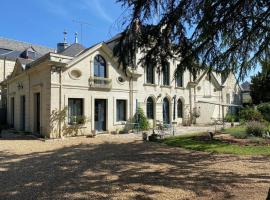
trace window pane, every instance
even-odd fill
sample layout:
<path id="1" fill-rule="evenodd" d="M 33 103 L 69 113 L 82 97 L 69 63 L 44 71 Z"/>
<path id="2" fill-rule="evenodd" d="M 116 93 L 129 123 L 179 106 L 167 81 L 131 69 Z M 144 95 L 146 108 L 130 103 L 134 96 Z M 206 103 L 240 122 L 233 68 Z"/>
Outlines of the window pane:
<path id="1" fill-rule="evenodd" d="M 154 119 L 154 103 L 152 98 L 150 96 L 147 100 L 147 118 L 152 119 Z"/>
<path id="2" fill-rule="evenodd" d="M 182 118 L 183 116 L 183 105 L 181 100 L 179 99 L 177 103 L 177 112 L 178 118 Z"/>
<path id="3" fill-rule="evenodd" d="M 95 55 L 94 62 L 94 76 L 97 77 L 104 77 L 105 79 L 106 75 L 106 62 L 104 58 L 102 56 L 98 55 L 96 57 Z"/>
<path id="4" fill-rule="evenodd" d="M 183 74 L 181 73 L 182 74 L 177 74 L 176 81 L 177 87 L 183 87 Z"/>
<path id="5" fill-rule="evenodd" d="M 116 105 L 117 109 L 117 121 L 126 121 L 126 100 L 117 100 L 116 104 L 118 105 Z"/>
<path id="6" fill-rule="evenodd" d="M 154 69 L 152 64 L 148 64 L 146 72 L 147 82 L 148 83 L 154 84 Z"/>
<path id="7" fill-rule="evenodd" d="M 82 123 L 83 111 L 83 99 L 69 98 L 68 101 L 68 123 L 71 124 L 75 124 Z"/>
<path id="8" fill-rule="evenodd" d="M 164 64 L 163 71 L 163 85 L 170 85 L 170 74 L 169 67 L 169 63 L 165 63 L 167 64 Z"/>

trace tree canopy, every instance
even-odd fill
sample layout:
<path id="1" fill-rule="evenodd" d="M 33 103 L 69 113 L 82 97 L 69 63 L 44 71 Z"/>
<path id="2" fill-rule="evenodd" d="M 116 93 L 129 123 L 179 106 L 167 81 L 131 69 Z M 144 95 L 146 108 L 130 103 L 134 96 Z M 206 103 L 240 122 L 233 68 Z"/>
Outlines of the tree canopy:
<path id="1" fill-rule="evenodd" d="M 124 30 L 118 44 L 114 50 L 114 54 L 119 57 L 120 62 L 124 67 L 132 66 L 135 61 L 135 53 L 142 48 L 143 58 L 139 61 L 146 65 L 149 61 L 161 67 L 166 60 L 173 58 L 181 57 L 181 61 L 176 71 L 188 70 L 195 73 L 199 70 L 209 68 L 214 71 L 226 73 L 232 71 L 240 75 L 240 78 L 244 78 L 248 71 L 256 66 L 259 60 L 265 56 L 265 50 L 269 48 L 270 34 L 270 0 L 236 0 L 232 1 L 222 0 L 117 0 L 127 11 L 126 16 L 122 19 Z"/>

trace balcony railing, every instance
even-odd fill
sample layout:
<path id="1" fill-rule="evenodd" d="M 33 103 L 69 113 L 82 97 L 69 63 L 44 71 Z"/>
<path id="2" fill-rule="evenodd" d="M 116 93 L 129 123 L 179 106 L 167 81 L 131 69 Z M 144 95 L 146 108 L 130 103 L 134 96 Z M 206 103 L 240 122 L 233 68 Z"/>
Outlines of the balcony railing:
<path id="1" fill-rule="evenodd" d="M 89 84 L 90 88 L 101 89 L 111 89 L 112 85 L 112 79 L 108 78 L 100 77 L 90 77 L 89 80 Z"/>

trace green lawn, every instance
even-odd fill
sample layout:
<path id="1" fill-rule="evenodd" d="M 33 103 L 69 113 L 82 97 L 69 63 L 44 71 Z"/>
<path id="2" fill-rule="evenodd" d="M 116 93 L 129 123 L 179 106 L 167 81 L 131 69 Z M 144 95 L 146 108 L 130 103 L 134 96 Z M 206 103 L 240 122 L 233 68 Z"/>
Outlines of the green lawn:
<path id="1" fill-rule="evenodd" d="M 243 139 L 248 137 L 247 133 L 246 132 L 246 128 L 243 126 L 234 126 L 236 127 L 229 128 L 224 130 L 223 132 L 231 135 L 235 137 L 236 138 L 238 138 Z"/>
<path id="2" fill-rule="evenodd" d="M 202 134 L 194 134 L 192 135 L 187 135 L 181 136 L 171 137 L 161 140 L 161 143 L 167 144 L 167 145 L 176 147 L 180 147 L 192 150 L 203 151 L 215 153 L 233 154 L 242 155 L 270 155 L 270 146 L 241 146 L 233 144 L 224 143 L 220 141 L 216 140 L 208 141 L 204 141 L 196 139 L 197 136 Z"/>

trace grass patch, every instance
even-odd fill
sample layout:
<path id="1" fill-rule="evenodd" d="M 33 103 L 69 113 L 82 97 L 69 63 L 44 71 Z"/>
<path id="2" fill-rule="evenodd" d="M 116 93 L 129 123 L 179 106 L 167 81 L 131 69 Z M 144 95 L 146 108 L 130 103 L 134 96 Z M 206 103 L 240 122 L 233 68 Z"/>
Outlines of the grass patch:
<path id="1" fill-rule="evenodd" d="M 224 133 L 229 134 L 235 137 L 236 138 L 240 139 L 244 139 L 248 137 L 248 134 L 246 132 L 246 128 L 243 126 L 238 126 L 230 128 L 224 130 Z"/>
<path id="2" fill-rule="evenodd" d="M 160 142 L 166 144 L 170 146 L 179 147 L 192 150 L 209 152 L 214 153 L 234 154 L 239 155 L 270 155 L 270 146 L 242 146 L 234 144 L 225 143 L 218 140 L 212 140 L 206 141 L 198 140 L 198 136 L 202 135 L 203 134 L 199 134 L 195 135 L 187 135 L 183 136 L 171 137 L 161 140 Z"/>

